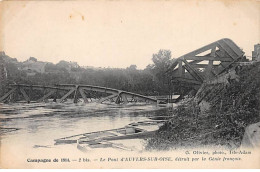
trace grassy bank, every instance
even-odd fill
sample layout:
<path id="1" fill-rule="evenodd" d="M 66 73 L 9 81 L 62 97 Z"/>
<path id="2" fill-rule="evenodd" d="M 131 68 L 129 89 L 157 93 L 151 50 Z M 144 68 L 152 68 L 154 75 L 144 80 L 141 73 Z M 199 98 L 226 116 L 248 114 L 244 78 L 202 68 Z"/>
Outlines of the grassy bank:
<path id="1" fill-rule="evenodd" d="M 236 72 L 237 78 L 236 80 L 229 80 L 229 84 L 206 84 L 202 86 L 203 93 L 197 94 L 195 98 L 187 98 L 181 102 L 179 106 L 173 111 L 172 116 L 174 116 L 158 130 L 154 137 L 149 139 L 147 143 L 146 149 L 151 150 L 155 149 L 158 150 L 164 150 L 190 147 L 219 146 L 227 148 L 235 148 L 240 146 L 246 126 L 260 121 L 260 64 L 259 63 L 247 66 L 244 66 Z M 209 103 L 210 107 L 207 111 L 201 111 L 201 107 L 197 103 L 202 99 L 208 103 Z"/>

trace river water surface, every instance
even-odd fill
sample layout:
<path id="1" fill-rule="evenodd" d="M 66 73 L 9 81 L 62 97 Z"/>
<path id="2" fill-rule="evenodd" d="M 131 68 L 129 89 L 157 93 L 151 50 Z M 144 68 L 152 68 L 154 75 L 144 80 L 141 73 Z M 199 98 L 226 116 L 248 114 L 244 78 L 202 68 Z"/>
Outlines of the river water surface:
<path id="1" fill-rule="evenodd" d="M 56 154 L 67 152 L 75 153 L 80 151 L 76 149 L 75 145 L 54 145 L 54 140 L 63 137 L 84 133 L 118 128 L 123 127 L 130 123 L 135 122 L 149 120 L 149 117 L 162 116 L 168 115 L 168 109 L 166 108 L 159 107 L 155 105 L 141 104 L 113 105 L 93 103 L 86 104 L 60 103 L 34 103 L 30 104 L 20 103 L 14 103 L 12 104 L 0 104 L 1 130 L 1 153 L 8 151 L 8 154 L 13 153 L 18 155 L 23 153 L 23 156 L 30 156 L 38 151 L 47 153 Z M 132 145 L 134 143 L 136 147 L 143 149 L 145 142 L 139 140 L 139 142 L 131 140 Z"/>

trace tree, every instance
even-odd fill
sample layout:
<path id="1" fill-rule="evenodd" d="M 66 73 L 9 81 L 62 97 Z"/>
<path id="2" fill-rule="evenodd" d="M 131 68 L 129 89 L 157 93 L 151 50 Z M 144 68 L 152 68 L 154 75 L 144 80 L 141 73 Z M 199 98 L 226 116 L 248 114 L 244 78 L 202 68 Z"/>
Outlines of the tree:
<path id="1" fill-rule="evenodd" d="M 129 70 L 137 70 L 137 66 L 135 65 L 131 65 L 125 69 Z"/>
<path id="2" fill-rule="evenodd" d="M 35 57 L 31 57 L 27 60 L 30 61 L 38 62 L 37 61 L 37 59 Z"/>
<path id="3" fill-rule="evenodd" d="M 160 51 L 156 54 L 153 54 L 152 60 L 154 64 L 153 65 L 153 72 L 159 80 L 163 81 L 166 76 L 165 73 L 167 71 L 171 64 L 172 63 L 171 58 L 171 51 L 169 50 L 158 50 Z"/>
<path id="4" fill-rule="evenodd" d="M 166 75 L 167 70 L 168 70 L 172 63 L 173 59 L 171 59 L 171 51 L 169 50 L 159 50 L 159 52 L 155 54 L 154 53 L 152 58 L 153 64 L 147 66 L 146 69 L 151 71 L 151 72 L 154 76 L 154 81 L 157 82 L 158 87 L 159 85 L 159 89 L 158 91 L 162 93 L 166 93 L 167 89 L 169 92 L 171 85 L 170 77 Z"/>

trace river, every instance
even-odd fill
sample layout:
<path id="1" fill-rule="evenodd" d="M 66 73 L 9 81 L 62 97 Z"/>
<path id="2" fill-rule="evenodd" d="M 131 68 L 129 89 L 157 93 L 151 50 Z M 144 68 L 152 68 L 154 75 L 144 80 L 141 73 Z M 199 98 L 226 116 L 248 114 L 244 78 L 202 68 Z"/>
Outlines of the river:
<path id="1" fill-rule="evenodd" d="M 37 151 L 54 154 L 59 154 L 65 150 L 73 152 L 77 152 L 76 145 L 54 145 L 54 140 L 63 137 L 84 133 L 111 129 L 123 127 L 128 124 L 134 122 L 149 120 L 149 117 L 162 116 L 169 115 L 169 110 L 170 109 L 147 104 L 131 104 L 131 103 L 124 105 L 91 103 L 87 104 L 82 103 L 77 104 L 69 103 L 36 103 L 28 104 L 22 103 L 4 104 L 0 104 L 1 132 L 1 152 L 8 150 L 12 152 L 16 151 L 19 154 L 26 154 L 29 156 Z M 144 150 L 145 141 L 136 141 L 132 140 L 131 142 L 127 141 Z M 13 130 L 7 129 L 8 128 L 13 128 Z"/>

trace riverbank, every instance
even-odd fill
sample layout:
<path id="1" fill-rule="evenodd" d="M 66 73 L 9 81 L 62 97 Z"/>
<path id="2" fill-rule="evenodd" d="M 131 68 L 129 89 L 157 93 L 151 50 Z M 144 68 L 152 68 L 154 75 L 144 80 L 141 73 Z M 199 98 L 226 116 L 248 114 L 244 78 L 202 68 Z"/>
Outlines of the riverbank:
<path id="1" fill-rule="evenodd" d="M 260 63 L 255 63 L 255 64 L 243 66 L 236 72 L 236 77 L 229 79 L 229 83 L 224 83 L 204 84 L 200 90 L 203 90 L 193 98 L 187 98 L 181 102 L 179 106 L 172 112 L 172 118 L 161 127 L 154 136 L 147 141 L 146 150 L 166 150 L 193 147 L 221 147 L 231 149 L 240 147 L 241 143 L 246 127 L 249 125 L 260 121 L 260 108 L 259 110 L 260 102 L 259 98 L 260 96 Z"/>

